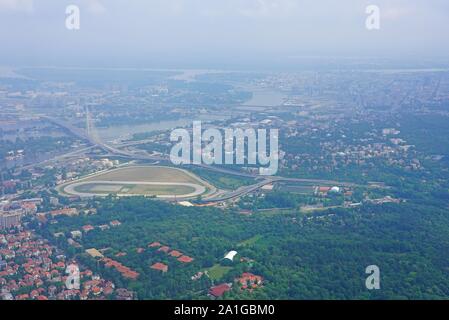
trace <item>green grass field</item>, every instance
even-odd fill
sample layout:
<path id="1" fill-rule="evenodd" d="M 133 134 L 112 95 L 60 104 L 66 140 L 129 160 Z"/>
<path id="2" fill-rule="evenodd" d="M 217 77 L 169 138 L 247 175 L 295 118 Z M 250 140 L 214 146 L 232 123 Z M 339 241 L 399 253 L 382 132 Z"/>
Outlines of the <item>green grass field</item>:
<path id="1" fill-rule="evenodd" d="M 171 182 L 194 183 L 202 182 L 198 178 L 184 170 L 170 167 L 154 166 L 137 166 L 135 167 L 125 167 L 113 170 L 86 178 L 85 181 L 96 181 L 100 180 L 105 181 L 125 181 L 148 182 Z"/>
<path id="2" fill-rule="evenodd" d="M 206 270 L 208 273 L 210 279 L 213 280 L 219 280 L 231 270 L 232 270 L 232 267 L 222 266 L 219 264 L 217 264 L 212 267 Z"/>
<path id="3" fill-rule="evenodd" d="M 255 243 L 261 239 L 262 239 L 262 236 L 260 235 L 256 235 L 252 237 L 241 242 L 236 246 L 241 247 L 242 247 L 254 245 Z"/>
<path id="4" fill-rule="evenodd" d="M 155 196 L 163 198 L 180 197 L 193 198 L 205 193 L 210 185 L 188 171 L 176 168 L 157 166 L 137 166 L 135 167 L 125 167 L 95 174 L 86 177 L 59 187 L 58 190 L 63 194 L 85 196 L 104 196 L 110 194 L 115 194 L 127 196 L 139 195 L 150 196 Z"/>
<path id="5" fill-rule="evenodd" d="M 97 183 L 91 182 L 93 183 L 88 183 L 77 186 L 73 189 L 77 192 L 84 193 L 113 194 L 117 194 L 140 195 L 144 194 L 153 195 L 164 195 L 168 194 L 179 195 L 188 194 L 195 191 L 195 189 L 187 186 L 175 186 L 154 185 L 124 184 L 115 184 L 113 185 Z"/>
<path id="6" fill-rule="evenodd" d="M 123 185 L 109 185 L 103 184 L 89 183 L 85 183 L 87 184 L 80 185 L 75 187 L 74 189 L 76 192 L 87 193 L 95 192 L 98 193 L 107 193 L 105 194 L 114 193 L 120 193 L 121 191 L 125 186 Z"/>
<path id="7" fill-rule="evenodd" d="M 254 179 L 250 178 L 236 176 L 204 170 L 196 169 L 192 169 L 192 171 L 203 179 L 208 181 L 212 184 L 218 188 L 225 189 L 236 189 L 240 187 L 250 185 L 255 183 Z"/>

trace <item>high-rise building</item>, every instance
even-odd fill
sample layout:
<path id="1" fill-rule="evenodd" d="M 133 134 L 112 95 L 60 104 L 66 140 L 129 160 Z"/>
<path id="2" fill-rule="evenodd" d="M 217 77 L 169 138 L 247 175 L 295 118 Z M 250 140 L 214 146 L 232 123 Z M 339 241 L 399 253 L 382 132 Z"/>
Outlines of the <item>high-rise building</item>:
<path id="1" fill-rule="evenodd" d="M 6 261 L 1 259 L 1 256 L 0 258 L 0 271 L 2 271 L 7 267 L 7 263 Z"/>
<path id="2" fill-rule="evenodd" d="M 5 212 L 0 212 L 0 229 L 10 228 L 11 227 L 19 225 L 21 220 L 22 212 L 21 210 L 15 210 L 17 211 Z"/>

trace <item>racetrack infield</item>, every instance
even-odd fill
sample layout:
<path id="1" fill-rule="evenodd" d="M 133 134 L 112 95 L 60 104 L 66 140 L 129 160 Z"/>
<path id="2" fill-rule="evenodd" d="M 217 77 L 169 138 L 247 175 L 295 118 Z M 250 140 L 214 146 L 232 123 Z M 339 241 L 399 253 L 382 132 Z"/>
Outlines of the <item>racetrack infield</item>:
<path id="1" fill-rule="evenodd" d="M 91 175 L 79 180 L 68 183 L 58 188 L 61 193 L 68 195 L 75 195 L 83 197 L 105 196 L 111 194 L 121 196 L 153 196 L 166 199 L 179 198 L 187 199 L 197 197 L 206 193 L 209 185 L 205 182 L 193 174 L 185 170 L 176 168 L 159 166 L 136 166 L 134 167 L 125 167 Z"/>

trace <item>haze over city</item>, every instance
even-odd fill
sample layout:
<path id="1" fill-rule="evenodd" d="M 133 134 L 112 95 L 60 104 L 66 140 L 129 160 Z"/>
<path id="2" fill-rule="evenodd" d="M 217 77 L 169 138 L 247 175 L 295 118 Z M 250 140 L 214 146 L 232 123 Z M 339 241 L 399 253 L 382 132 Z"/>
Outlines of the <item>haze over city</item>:
<path id="1" fill-rule="evenodd" d="M 327 57 L 370 59 L 374 57 L 400 60 L 439 59 L 449 56 L 449 43 L 446 38 L 449 31 L 449 3 L 444 0 L 350 0 L 346 1 L 280 0 L 168 0 L 128 1 L 118 0 L 59 0 L 0 0 L 0 39 L 2 46 L 0 57 L 1 64 L 30 65 L 138 67 L 220 67 L 224 68 L 294 66 L 302 63 L 304 59 Z M 65 28 L 66 6 L 71 4 L 79 5 L 81 15 L 81 29 L 76 31 L 69 31 Z M 365 27 L 367 5 L 377 5 L 380 9 L 381 29 L 369 31 Z"/>
<path id="2" fill-rule="evenodd" d="M 299 312 L 297 300 L 449 300 L 449 1 L 443 0 L 0 0 L 0 300 L 142 300 L 132 307 L 143 306 L 151 319 L 156 310 L 166 315 L 157 319 L 221 319 L 243 315 L 250 319 L 287 319 L 283 314 Z M 334 309 L 330 307 L 312 304 L 314 315 Z M 128 311 L 115 301 L 106 308 Z M 368 305 L 370 315 L 378 309 Z"/>

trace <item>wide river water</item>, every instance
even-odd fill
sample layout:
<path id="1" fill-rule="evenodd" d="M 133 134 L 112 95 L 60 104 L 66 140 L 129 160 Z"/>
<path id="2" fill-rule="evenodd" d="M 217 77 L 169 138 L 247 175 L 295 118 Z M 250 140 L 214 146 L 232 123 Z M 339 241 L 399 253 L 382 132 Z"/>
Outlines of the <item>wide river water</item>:
<path id="1" fill-rule="evenodd" d="M 138 124 L 122 125 L 112 126 L 105 128 L 96 128 L 97 131 L 101 139 L 105 141 L 109 141 L 127 139 L 131 138 L 133 134 L 152 132 L 164 130 L 169 130 L 177 128 L 187 127 L 191 127 L 193 123 L 193 119 L 181 118 L 182 119 L 146 123 L 144 124 Z M 196 121 L 201 120 L 199 121 L 208 122 L 219 120 L 227 119 L 231 116 L 221 115 L 217 115 L 205 114 L 199 116 L 195 118 Z"/>

